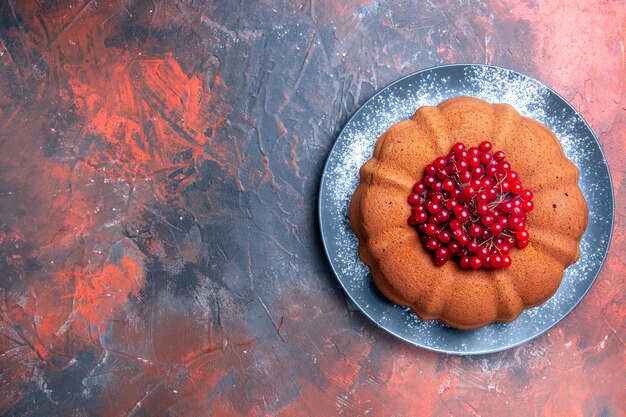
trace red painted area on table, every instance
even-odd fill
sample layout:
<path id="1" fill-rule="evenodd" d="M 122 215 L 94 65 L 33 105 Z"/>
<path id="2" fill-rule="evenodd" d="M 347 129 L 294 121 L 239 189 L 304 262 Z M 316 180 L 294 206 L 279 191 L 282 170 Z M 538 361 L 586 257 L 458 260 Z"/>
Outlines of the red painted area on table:
<path id="1" fill-rule="evenodd" d="M 85 128 L 85 133 L 93 133 L 102 136 L 102 143 L 96 141 L 92 146 L 96 148 L 84 162 L 84 168 L 100 172 L 104 171 L 109 178 L 145 178 L 165 169 L 172 170 L 172 159 L 177 153 L 190 149 L 195 161 L 200 156 L 223 167 L 232 155 L 226 144 L 213 144 L 213 137 L 226 119 L 218 115 L 222 113 L 212 96 L 211 90 L 205 91 L 203 77 L 197 75 L 189 76 L 184 73 L 174 58 L 170 56 L 163 59 L 126 59 L 130 62 L 122 64 L 114 64 L 90 75 L 88 79 L 69 79 L 70 84 L 78 105 L 84 100 L 85 106 L 81 115 L 89 121 Z M 105 91 L 119 92 L 116 97 L 101 94 Z M 208 102 L 215 106 L 210 112 L 207 108 Z M 212 135 L 206 135 L 206 130 L 212 130 Z"/>
<path id="2" fill-rule="evenodd" d="M 626 40 L 626 8 L 618 3 L 604 0 L 584 1 L 575 1 L 566 3 L 540 0 L 532 3 L 505 1 L 493 1 L 493 6 L 500 16 L 529 23 L 536 37 L 535 42 L 527 45 L 527 52 L 535 68 L 538 78 L 553 88 L 562 95 L 584 116 L 595 132 L 602 136 L 615 122 L 615 115 L 624 109 L 624 95 L 626 87 L 623 74 L 626 70 L 626 55 L 624 47 Z"/>
<path id="3" fill-rule="evenodd" d="M 112 264 L 105 265 L 102 272 L 88 276 L 83 275 L 79 272 L 71 271 L 60 271 L 55 274 L 54 283 L 59 286 L 66 288 L 74 288 L 74 293 L 65 295 L 61 299 L 72 299 L 72 312 L 81 315 L 89 324 L 104 334 L 108 322 L 119 305 L 126 302 L 129 296 L 138 295 L 138 291 L 143 287 L 145 279 L 141 264 L 135 259 L 129 257 L 125 257 L 120 260 L 120 265 Z M 44 320 L 38 328 L 40 336 L 53 333 L 59 329 L 59 323 L 51 322 Z M 50 306 L 51 311 L 55 308 Z"/>

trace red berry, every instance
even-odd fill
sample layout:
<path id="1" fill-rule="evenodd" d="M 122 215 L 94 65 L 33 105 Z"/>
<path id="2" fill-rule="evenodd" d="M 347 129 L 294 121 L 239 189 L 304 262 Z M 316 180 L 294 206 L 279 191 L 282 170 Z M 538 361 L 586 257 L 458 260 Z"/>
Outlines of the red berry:
<path id="1" fill-rule="evenodd" d="M 442 186 L 445 191 L 449 191 L 453 189 L 455 186 L 455 184 L 453 180 L 448 178 L 443 181 L 443 185 Z"/>
<path id="2" fill-rule="evenodd" d="M 479 148 L 481 151 L 486 152 L 490 151 L 492 148 L 492 144 L 488 141 L 484 141 L 480 143 Z"/>
<path id="3" fill-rule="evenodd" d="M 442 169 L 446 167 L 447 163 L 445 158 L 441 157 L 439 157 L 433 162 L 433 166 L 438 169 Z"/>
<path id="4" fill-rule="evenodd" d="M 508 227 L 511 229 L 516 231 L 522 228 L 522 219 L 519 217 L 511 217 L 509 221 L 509 223 Z"/>
<path id="5" fill-rule="evenodd" d="M 505 158 L 505 153 L 501 151 L 497 151 L 493 156 L 496 161 L 499 162 L 504 160 Z"/>
<path id="6" fill-rule="evenodd" d="M 475 256 L 470 259 L 470 265 L 472 269 L 476 269 L 480 268 L 482 264 L 482 260 L 476 256 Z"/>
<path id="7" fill-rule="evenodd" d="M 453 230 L 452 235 L 453 238 L 458 241 L 464 234 L 464 231 L 461 229 L 455 229 L 457 230 Z"/>
<path id="8" fill-rule="evenodd" d="M 409 223 L 413 225 L 423 223 L 427 222 L 428 216 L 425 212 L 419 212 L 414 214 L 409 218 Z"/>
<path id="9" fill-rule="evenodd" d="M 525 212 L 529 212 L 533 210 L 534 206 L 534 204 L 532 201 L 528 200 L 523 202 L 523 209 Z"/>
<path id="10" fill-rule="evenodd" d="M 421 196 L 420 195 L 416 193 L 411 193 L 408 199 L 409 204 L 414 205 L 415 205 L 419 204 L 421 200 Z"/>
<path id="11" fill-rule="evenodd" d="M 436 250 L 438 247 L 439 249 L 440 244 L 438 240 L 434 238 L 432 238 L 428 240 L 427 244 L 427 248 L 431 250 Z"/>
<path id="12" fill-rule="evenodd" d="M 518 241 L 522 240 L 520 241 L 528 240 L 529 238 L 529 232 L 524 229 L 520 230 L 518 230 L 515 235 L 515 236 Z"/>
<path id="13" fill-rule="evenodd" d="M 466 248 L 469 253 L 476 253 L 479 248 L 479 245 L 477 241 L 475 240 L 471 240 L 473 241 L 470 241 L 466 247 Z"/>
<path id="14" fill-rule="evenodd" d="M 524 200 L 530 200 L 533 198 L 533 194 L 531 190 L 526 189 L 522 191 L 521 195 Z"/>
<path id="15" fill-rule="evenodd" d="M 480 158 L 475 156 L 473 156 L 469 158 L 468 161 L 470 167 L 475 168 L 479 167 L 479 166 L 481 162 Z"/>
<path id="16" fill-rule="evenodd" d="M 480 156 L 480 152 L 478 148 L 474 147 L 471 147 L 468 152 L 471 158 L 471 156 L 474 156 L 478 157 Z"/>
<path id="17" fill-rule="evenodd" d="M 460 182 L 465 183 L 469 182 L 472 178 L 472 174 L 468 171 L 464 171 L 459 174 L 459 178 Z"/>
<path id="18" fill-rule="evenodd" d="M 433 192 L 430 197 L 430 201 L 440 204 L 440 206 L 442 202 L 443 204 L 444 198 L 442 194 L 438 192 Z"/>
<path id="19" fill-rule="evenodd" d="M 507 175 L 508 177 L 511 181 L 515 181 L 518 180 L 519 176 L 517 172 L 512 170 L 510 170 Z"/>
<path id="20" fill-rule="evenodd" d="M 484 174 L 484 170 L 481 166 L 477 166 L 471 171 L 472 177 L 477 178 L 481 178 Z"/>
<path id="21" fill-rule="evenodd" d="M 507 174 L 511 167 L 509 163 L 505 161 L 503 161 L 499 163 L 497 168 L 497 172 L 501 174 Z"/>
<path id="22" fill-rule="evenodd" d="M 434 263 L 438 266 L 440 266 L 446 263 L 447 262 L 447 258 L 440 258 L 436 257 L 434 260 Z"/>
<path id="23" fill-rule="evenodd" d="M 505 180 L 501 182 L 500 187 L 502 192 L 505 193 L 509 191 L 511 187 L 510 183 L 507 181 Z"/>
<path id="24" fill-rule="evenodd" d="M 514 208 L 514 206 L 513 202 L 510 200 L 500 204 L 500 206 L 499 206 L 503 213 L 507 213 L 510 214 Z"/>
<path id="25" fill-rule="evenodd" d="M 459 171 L 462 172 L 467 171 L 469 164 L 466 159 L 462 159 L 457 161 L 457 165 L 456 165 Z"/>
<path id="26" fill-rule="evenodd" d="M 515 195 L 520 195 L 523 189 L 521 184 L 519 181 L 515 181 L 511 187 L 511 192 Z"/>
<path id="27" fill-rule="evenodd" d="M 479 248 L 477 252 L 477 256 L 484 259 L 485 258 L 488 256 L 489 256 L 489 249 L 485 246 L 483 246 Z"/>
<path id="28" fill-rule="evenodd" d="M 484 259 L 483 260 L 482 267 L 486 269 L 492 269 L 491 260 L 491 256 L 489 256 Z"/>
<path id="29" fill-rule="evenodd" d="M 421 182 L 416 182 L 413 187 L 413 191 L 416 193 L 422 193 L 426 191 L 426 187 L 423 182 L 419 181 Z"/>
<path id="30" fill-rule="evenodd" d="M 446 203 L 445 205 L 448 210 L 454 210 L 459 204 L 457 200 L 453 199 L 449 199 Z"/>
<path id="31" fill-rule="evenodd" d="M 460 258 L 459 263 L 460 267 L 464 269 L 469 269 L 471 266 L 471 261 L 469 257 L 468 256 L 464 256 Z"/>
<path id="32" fill-rule="evenodd" d="M 463 207 L 458 207 L 454 210 L 454 214 L 460 223 L 462 223 L 468 220 L 469 218 L 469 211 Z"/>
<path id="33" fill-rule="evenodd" d="M 440 231 L 438 235 L 438 239 L 443 243 L 447 243 L 449 242 L 451 238 L 450 234 L 446 231 Z"/>
<path id="34" fill-rule="evenodd" d="M 486 215 L 481 217 L 481 223 L 485 226 L 491 226 L 494 222 L 494 217 L 489 215 Z"/>
<path id="35" fill-rule="evenodd" d="M 482 215 L 482 216 L 486 215 L 491 212 L 490 211 L 489 206 L 486 204 L 480 204 L 477 206 L 477 210 L 478 214 Z"/>
<path id="36" fill-rule="evenodd" d="M 461 224 L 459 220 L 454 219 L 449 222 L 449 226 L 452 231 L 455 231 L 461 229 Z M 455 217 L 456 215 L 456 209 L 455 211 Z"/>
<path id="37" fill-rule="evenodd" d="M 503 227 L 500 224 L 496 223 L 497 224 L 492 224 L 490 228 L 491 232 L 495 235 L 499 235 L 503 231 Z"/>
<path id="38" fill-rule="evenodd" d="M 454 254 L 461 250 L 461 247 L 458 242 L 454 241 L 451 241 L 447 246 L 448 249 L 451 254 Z"/>
<path id="39" fill-rule="evenodd" d="M 494 201 L 497 199 L 498 195 L 498 191 L 494 188 L 491 188 L 487 190 L 486 193 L 488 197 L 490 202 Z"/>
<path id="40" fill-rule="evenodd" d="M 426 174 L 431 175 L 431 176 L 436 174 L 436 168 L 431 164 L 430 164 L 426 166 L 425 170 Z"/>
<path id="41" fill-rule="evenodd" d="M 424 181 L 423 182 L 426 187 L 431 188 L 433 187 L 434 183 L 438 182 L 437 181 L 435 177 L 431 175 L 427 175 L 424 179 Z"/>
<path id="42" fill-rule="evenodd" d="M 449 220 L 450 216 L 450 212 L 444 209 L 441 209 L 437 215 L 437 219 L 441 222 L 445 222 L 445 221 Z"/>
<path id="43" fill-rule="evenodd" d="M 428 203 L 427 208 L 429 212 L 434 214 L 438 213 L 441 209 L 441 206 L 437 203 L 433 201 L 432 201 Z"/>
<path id="44" fill-rule="evenodd" d="M 495 185 L 494 180 L 488 177 L 484 177 L 482 180 L 482 187 L 487 188 L 491 188 Z"/>
<path id="45" fill-rule="evenodd" d="M 429 223 L 429 224 L 425 226 L 425 231 L 424 231 L 427 235 L 432 236 L 436 235 L 439 231 L 436 225 Z"/>
<path id="46" fill-rule="evenodd" d="M 466 186 L 463 190 L 463 196 L 466 200 L 470 200 L 476 193 L 476 189 L 470 185 L 471 186 Z"/>
<path id="47" fill-rule="evenodd" d="M 488 202 L 489 198 L 487 194 L 483 192 L 481 192 L 477 194 L 476 198 L 476 202 L 479 204 L 483 204 Z"/>
<path id="48" fill-rule="evenodd" d="M 458 153 L 466 149 L 465 145 L 462 143 L 458 142 L 454 144 L 452 150 L 456 153 Z"/>
<path id="49" fill-rule="evenodd" d="M 469 237 L 465 234 L 464 234 L 458 238 L 457 241 L 461 246 L 466 246 L 469 242 L 470 241 Z"/>
<path id="50" fill-rule="evenodd" d="M 437 249 L 435 254 L 437 258 L 444 259 L 448 258 L 450 254 L 449 253 L 448 249 L 444 247 L 439 247 L 441 248 Z"/>
<path id="51" fill-rule="evenodd" d="M 482 232 L 482 228 L 478 225 L 475 224 L 475 225 L 470 226 L 469 230 L 468 231 L 470 235 L 474 237 L 478 237 Z"/>
<path id="52" fill-rule="evenodd" d="M 430 224 L 437 225 L 440 223 L 439 219 L 438 219 L 436 214 L 432 214 L 426 213 L 429 215 L 428 222 Z"/>
<path id="53" fill-rule="evenodd" d="M 455 188 L 449 192 L 450 199 L 451 198 L 455 198 L 455 199 L 460 197 L 462 193 L 460 189 L 459 188 Z"/>
<path id="54" fill-rule="evenodd" d="M 521 240 L 523 241 L 518 240 L 516 243 L 516 246 L 521 249 L 522 249 L 528 246 L 528 240 Z"/>
<path id="55" fill-rule="evenodd" d="M 502 265 L 502 256 L 496 254 L 491 257 L 491 266 L 494 268 L 500 268 Z"/>
<path id="56" fill-rule="evenodd" d="M 511 266 L 511 258 L 507 255 L 502 257 L 502 266 L 503 268 L 507 268 Z"/>
<path id="57" fill-rule="evenodd" d="M 486 165 L 490 164 L 493 158 L 492 154 L 488 152 L 482 152 L 480 156 L 480 162 L 485 165 Z"/>

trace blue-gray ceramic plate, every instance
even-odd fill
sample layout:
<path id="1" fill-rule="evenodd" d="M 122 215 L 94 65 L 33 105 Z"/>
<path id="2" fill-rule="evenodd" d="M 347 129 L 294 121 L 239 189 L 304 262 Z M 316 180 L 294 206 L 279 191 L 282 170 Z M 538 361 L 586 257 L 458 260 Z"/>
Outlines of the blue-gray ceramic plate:
<path id="1" fill-rule="evenodd" d="M 447 65 L 413 73 L 384 88 L 362 106 L 348 122 L 338 137 L 330 153 L 322 176 L 319 200 L 319 215 L 322 239 L 332 268 L 345 292 L 364 314 L 383 329 L 412 344 L 435 351 L 458 354 L 480 354 L 499 351 L 521 344 L 545 332 L 561 320 L 580 302 L 595 280 L 603 264 L 610 242 L 614 217 L 612 185 L 607 164 L 600 146 L 591 129 L 573 107 L 555 92 L 536 80 L 511 70 L 485 65 Z M 522 114 L 541 121 L 557 135 L 568 157 L 578 166 L 580 173 L 579 184 L 589 207 L 589 224 L 580 244 L 581 256 L 579 261 L 567 269 L 557 293 L 543 305 L 523 312 L 518 319 L 510 323 L 495 323 L 475 331 L 455 330 L 436 321 L 422 321 L 408 309 L 390 302 L 375 287 L 369 270 L 360 260 L 357 253 L 357 240 L 349 224 L 348 213 L 349 201 L 357 185 L 359 168 L 370 158 L 377 138 L 391 125 L 410 116 L 422 105 L 436 105 L 448 98 L 457 96 L 474 96 L 493 103 L 510 103 Z"/>

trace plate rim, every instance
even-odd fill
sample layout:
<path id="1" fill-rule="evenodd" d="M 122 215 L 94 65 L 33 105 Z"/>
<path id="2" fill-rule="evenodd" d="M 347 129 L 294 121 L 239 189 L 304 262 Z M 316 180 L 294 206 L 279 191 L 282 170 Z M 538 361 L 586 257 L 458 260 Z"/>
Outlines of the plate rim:
<path id="1" fill-rule="evenodd" d="M 455 63 L 432 66 L 404 75 L 387 85 L 381 88 L 367 100 L 350 116 L 336 136 L 332 146 L 327 155 L 322 171 L 318 194 L 318 202 L 317 206 L 319 230 L 325 255 L 333 273 L 344 293 L 357 307 L 359 311 L 378 327 L 394 337 L 412 345 L 435 352 L 454 355 L 465 356 L 482 355 L 504 351 L 521 345 L 546 333 L 569 315 L 585 297 L 596 281 L 602 270 L 611 247 L 615 223 L 615 192 L 609 164 L 601 144 L 593 130 L 577 109 L 572 106 L 565 98 L 549 86 L 533 77 L 511 69 L 494 65 L 475 63 Z M 557 97 L 578 116 L 591 136 L 598 146 L 602 160 L 607 168 L 608 184 L 610 188 L 610 227 L 608 237 L 608 243 L 600 262 L 600 268 L 593 278 L 590 284 L 576 302 L 559 318 L 537 334 L 528 337 L 507 346 L 490 349 L 485 349 L 474 351 L 460 351 L 437 348 L 421 344 L 391 331 L 386 328 L 373 317 L 357 302 L 341 280 L 329 253 L 324 230 L 324 224 L 322 212 L 323 202 L 322 196 L 325 186 L 329 163 L 340 139 L 351 122 L 374 100 L 385 91 L 407 79 L 427 72 L 450 67 L 480 67 L 501 70 L 532 80 L 548 90 Z"/>

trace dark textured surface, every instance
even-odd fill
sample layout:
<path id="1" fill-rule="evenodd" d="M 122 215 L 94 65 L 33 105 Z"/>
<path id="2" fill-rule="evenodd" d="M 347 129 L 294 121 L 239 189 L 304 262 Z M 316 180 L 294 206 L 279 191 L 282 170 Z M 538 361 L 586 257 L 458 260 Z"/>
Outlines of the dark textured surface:
<path id="1" fill-rule="evenodd" d="M 22 1 L 0 1 L 0 343 L 0 415 L 73 415 L 132 416 L 155 415 L 424 415 L 487 416 L 520 415 L 619 416 L 625 413 L 625 202 L 623 190 L 626 120 L 624 104 L 626 9 L 622 2 L 458 2 L 286 1 Z M 477 358 L 446 356 L 412 347 L 377 329 L 345 300 L 322 252 L 315 213 L 322 165 L 340 128 L 363 101 L 397 77 L 438 63 L 485 62 L 516 69 L 547 83 L 572 103 L 591 124 L 607 154 L 616 189 L 616 228 L 609 258 L 594 287 L 573 313 L 547 334 L 510 351 Z"/>

